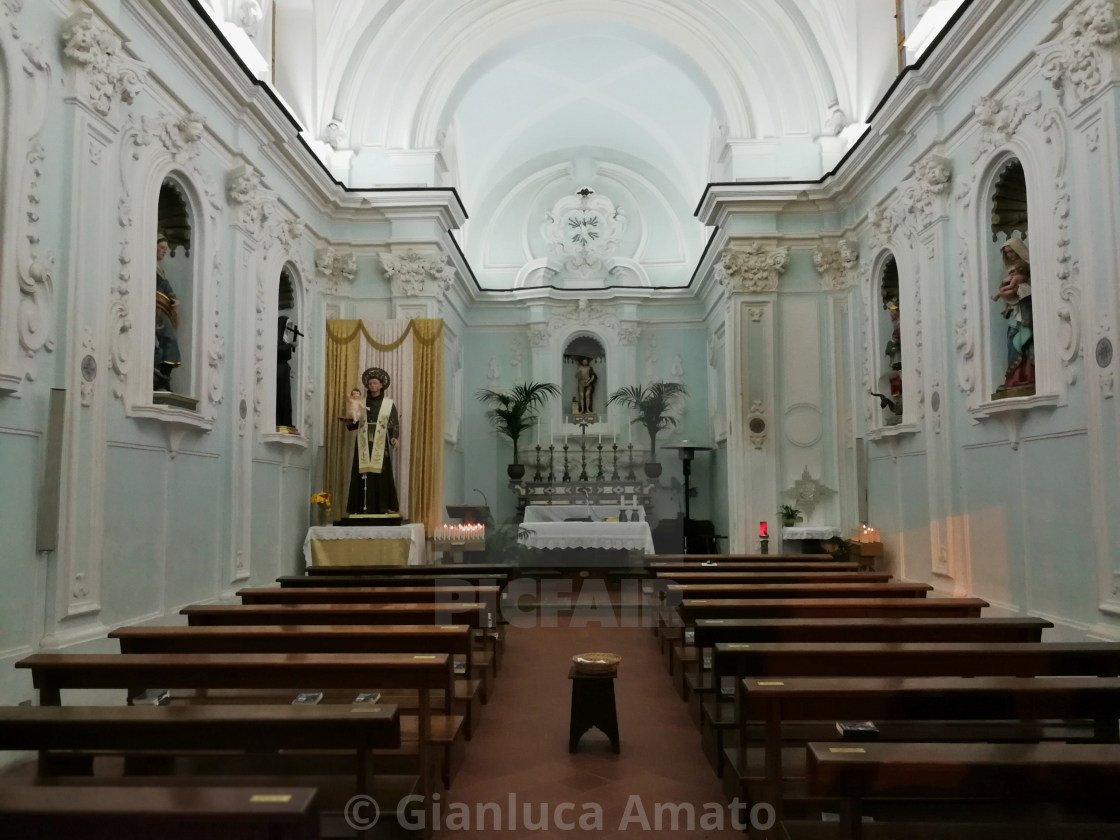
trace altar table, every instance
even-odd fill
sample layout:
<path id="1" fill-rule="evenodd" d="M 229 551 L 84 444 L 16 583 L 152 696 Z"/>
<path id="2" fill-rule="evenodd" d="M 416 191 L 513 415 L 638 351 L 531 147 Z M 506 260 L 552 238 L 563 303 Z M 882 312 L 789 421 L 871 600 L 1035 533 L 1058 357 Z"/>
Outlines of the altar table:
<path id="1" fill-rule="evenodd" d="M 330 526 L 309 528 L 305 538 L 303 550 L 305 565 L 309 566 L 398 566 L 423 564 L 425 554 L 425 534 L 423 525 L 418 523 L 391 527 L 371 526 L 346 527 Z"/>

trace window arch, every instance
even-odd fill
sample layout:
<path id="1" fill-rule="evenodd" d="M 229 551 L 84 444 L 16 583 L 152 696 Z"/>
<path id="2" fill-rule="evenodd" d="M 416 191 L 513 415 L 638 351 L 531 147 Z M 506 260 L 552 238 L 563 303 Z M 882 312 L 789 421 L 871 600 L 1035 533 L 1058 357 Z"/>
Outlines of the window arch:
<path id="1" fill-rule="evenodd" d="M 1029 215 L 1026 176 L 1020 159 L 1011 156 L 996 169 L 988 199 L 990 244 L 987 255 L 988 275 L 991 279 L 989 321 L 992 400 L 1036 394 L 1034 302 L 1032 294 L 1029 243 Z"/>

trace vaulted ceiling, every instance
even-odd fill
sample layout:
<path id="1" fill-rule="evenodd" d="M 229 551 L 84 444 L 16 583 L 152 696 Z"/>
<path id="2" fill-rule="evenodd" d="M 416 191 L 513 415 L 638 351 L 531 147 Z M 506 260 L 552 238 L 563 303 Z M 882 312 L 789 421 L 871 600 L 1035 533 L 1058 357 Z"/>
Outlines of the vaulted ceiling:
<path id="1" fill-rule="evenodd" d="M 471 216 L 461 241 L 477 273 L 499 287 L 526 283 L 525 264 L 541 251 L 541 225 L 558 200 L 588 186 L 626 212 L 628 251 L 644 266 L 642 282 L 675 285 L 694 267 L 707 235 L 691 215 L 705 185 L 711 181 L 816 179 L 834 166 L 896 73 L 895 0 L 283 0 L 274 6 L 273 81 L 336 176 L 352 187 L 401 185 L 456 186 Z M 229 15 L 258 0 L 230 0 Z"/>

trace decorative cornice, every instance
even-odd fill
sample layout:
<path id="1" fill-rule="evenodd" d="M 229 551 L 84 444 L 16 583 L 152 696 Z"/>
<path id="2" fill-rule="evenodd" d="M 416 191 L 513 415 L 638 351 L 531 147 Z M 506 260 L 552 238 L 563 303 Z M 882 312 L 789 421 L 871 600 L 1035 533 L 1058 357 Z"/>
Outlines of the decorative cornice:
<path id="1" fill-rule="evenodd" d="M 1006 144 L 1015 136 L 1019 128 L 1031 113 L 1039 110 L 1041 106 L 1041 94 L 1036 92 L 1031 95 L 1022 93 L 1010 102 L 1006 103 L 993 97 L 983 96 L 979 98 L 973 108 L 973 114 L 981 128 L 981 136 L 972 159 L 973 164 L 990 151 Z"/>
<path id="2" fill-rule="evenodd" d="M 816 247 L 813 253 L 814 262 L 827 289 L 840 291 L 849 288 L 855 283 L 855 272 L 859 257 L 858 253 L 850 250 L 846 240 L 841 240 L 835 244 L 823 244 Z"/>
<path id="3" fill-rule="evenodd" d="M 356 258 L 352 251 L 336 251 L 330 247 L 317 249 L 315 265 L 317 271 L 322 278 L 324 291 L 330 294 L 338 294 L 343 281 L 350 282 L 355 278 L 357 271 Z"/>
<path id="4" fill-rule="evenodd" d="M 422 252 L 410 248 L 401 253 L 383 252 L 379 253 L 383 268 L 390 281 L 393 296 L 410 298 L 421 297 L 430 297 L 441 298 L 454 284 L 455 270 L 445 254 L 438 252 Z"/>
<path id="5" fill-rule="evenodd" d="M 124 56 L 121 38 L 116 34 L 89 9 L 83 9 L 70 16 L 63 24 L 61 34 L 63 58 L 75 69 L 75 93 L 79 100 L 103 117 L 110 116 L 118 100 L 130 105 L 140 95 L 147 70 L 142 64 Z"/>
<path id="6" fill-rule="evenodd" d="M 1069 11 L 1062 21 L 1062 30 L 1055 39 L 1038 50 L 1041 66 L 1041 73 L 1054 87 L 1063 106 L 1070 113 L 1087 102 L 1104 89 L 1113 70 L 1114 48 L 1120 41 L 1120 0 L 1084 0 Z"/>
<path id="7" fill-rule="evenodd" d="M 722 285 L 728 286 L 734 291 L 760 293 L 777 291 L 780 276 L 788 264 L 789 249 L 785 247 L 776 247 L 768 248 L 758 242 L 750 242 L 741 247 L 728 247 L 721 254 L 719 263 L 715 266 L 715 278 Z"/>

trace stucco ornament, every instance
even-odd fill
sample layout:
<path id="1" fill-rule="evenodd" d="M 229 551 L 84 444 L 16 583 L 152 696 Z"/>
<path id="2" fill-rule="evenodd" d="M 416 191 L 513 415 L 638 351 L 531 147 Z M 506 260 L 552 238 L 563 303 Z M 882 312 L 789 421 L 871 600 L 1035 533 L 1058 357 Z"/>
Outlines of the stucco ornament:
<path id="1" fill-rule="evenodd" d="M 142 88 L 142 77 L 146 72 L 139 63 L 123 55 L 121 39 L 88 9 L 83 9 L 68 18 L 63 25 L 61 35 L 64 57 L 71 65 L 80 68 L 80 94 L 94 111 L 103 116 L 109 115 L 118 100 L 130 105 L 136 99 Z"/>
<path id="2" fill-rule="evenodd" d="M 724 250 L 715 269 L 715 277 L 720 284 L 730 286 L 733 290 L 756 293 L 777 291 L 780 276 L 788 264 L 789 249 L 784 247 L 767 247 L 758 242 L 751 242 L 739 247 L 730 247 Z"/>
<path id="3" fill-rule="evenodd" d="M 626 229 L 626 220 L 622 210 L 606 197 L 585 186 L 573 195 L 562 197 L 545 215 L 546 220 L 541 229 L 541 236 L 548 245 L 550 267 L 556 262 L 555 270 L 562 275 L 570 275 L 583 279 L 604 275 L 612 266 L 610 262 Z"/>
<path id="4" fill-rule="evenodd" d="M 858 253 L 851 251 L 846 240 L 841 240 L 834 245 L 823 244 L 817 247 L 813 253 L 814 262 L 821 276 L 826 288 L 832 290 L 842 290 L 851 287 L 855 281 L 855 271 L 859 258 Z"/>
<path id="5" fill-rule="evenodd" d="M 1108 79 L 1108 55 L 1120 41 L 1120 2 L 1116 0 L 1084 0 L 1072 8 L 1062 21 L 1062 30 L 1053 41 L 1040 49 L 1041 73 L 1054 86 L 1063 105 L 1069 112 L 1083 105 L 1103 89 Z"/>
<path id="6" fill-rule="evenodd" d="M 322 278 L 324 291 L 330 294 L 337 294 L 341 287 L 342 283 L 352 281 L 356 275 L 356 257 L 352 252 L 340 251 L 328 247 L 319 249 L 316 253 L 315 268 Z"/>
<path id="7" fill-rule="evenodd" d="M 391 283 L 393 295 L 399 297 L 440 297 L 450 289 L 454 282 L 455 272 L 446 255 L 436 252 L 421 252 L 411 248 L 401 253 L 383 252 L 379 254 L 385 272 Z"/>

